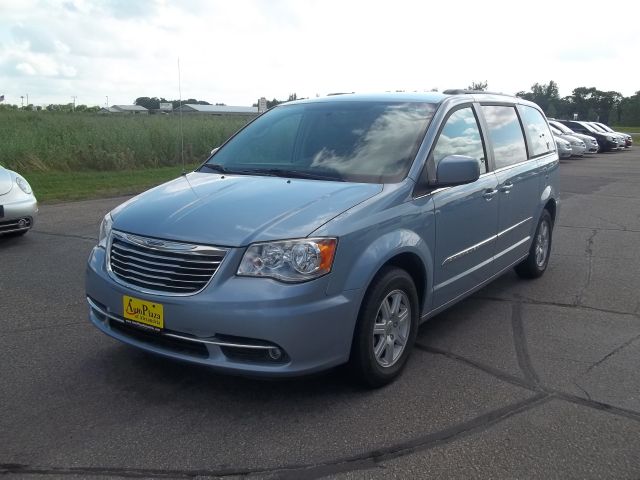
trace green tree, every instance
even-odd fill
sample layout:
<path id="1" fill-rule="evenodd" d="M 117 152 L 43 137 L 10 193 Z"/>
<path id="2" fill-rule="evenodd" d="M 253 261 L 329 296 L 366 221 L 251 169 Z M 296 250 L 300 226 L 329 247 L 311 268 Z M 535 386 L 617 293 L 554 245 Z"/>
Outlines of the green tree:
<path id="1" fill-rule="evenodd" d="M 552 116 L 549 112 L 550 105 L 553 104 L 557 115 L 557 106 L 559 102 L 559 91 L 557 83 L 552 80 L 547 84 L 543 84 L 535 83 L 531 88 L 531 92 L 519 92 L 515 95 L 517 96 L 533 102 L 540 106 L 547 116 Z"/>
<path id="2" fill-rule="evenodd" d="M 619 107 L 620 109 L 620 125 L 629 126 L 636 126 L 640 125 L 640 89 L 632 96 L 622 99 Z"/>
<path id="3" fill-rule="evenodd" d="M 488 83 L 485 79 L 485 81 L 475 82 L 475 81 L 470 84 L 467 88 L 469 90 L 486 91 L 488 87 Z"/>

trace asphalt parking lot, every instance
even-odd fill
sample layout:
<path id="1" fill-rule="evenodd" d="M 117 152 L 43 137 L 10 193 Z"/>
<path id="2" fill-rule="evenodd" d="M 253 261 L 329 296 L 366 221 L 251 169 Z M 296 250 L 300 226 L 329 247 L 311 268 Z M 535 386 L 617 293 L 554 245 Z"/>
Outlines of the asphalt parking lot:
<path id="1" fill-rule="evenodd" d="M 261 381 L 220 375 L 207 370 L 150 356 L 109 339 L 89 324 L 83 286 L 85 261 L 96 240 L 99 220 L 123 198 L 43 206 L 35 229 L 23 238 L 0 239 L 0 472 L 22 478 L 103 478 L 107 477 L 194 478 L 224 477 L 305 478 L 640 478 L 640 147 L 561 162 L 562 202 L 549 270 L 540 280 L 522 281 L 512 272 L 421 327 L 416 348 L 404 375 L 396 383 L 375 392 L 358 389 L 340 369 L 316 377 L 282 381 Z"/>

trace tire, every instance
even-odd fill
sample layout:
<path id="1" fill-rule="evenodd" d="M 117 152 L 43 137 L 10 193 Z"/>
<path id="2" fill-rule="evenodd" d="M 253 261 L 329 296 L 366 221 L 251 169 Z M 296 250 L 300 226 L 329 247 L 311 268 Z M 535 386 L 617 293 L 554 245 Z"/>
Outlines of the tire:
<path id="1" fill-rule="evenodd" d="M 353 340 L 350 362 L 351 370 L 359 382 L 370 388 L 377 388 L 388 384 L 400 375 L 410 355 L 417 333 L 419 309 L 416 287 L 411 277 L 406 271 L 396 267 L 384 267 L 378 274 L 368 289 L 360 309 Z"/>
<path id="2" fill-rule="evenodd" d="M 548 210 L 544 209 L 537 226 L 535 234 L 530 248 L 528 257 L 514 268 L 519 277 L 531 279 L 541 277 L 546 270 L 548 265 L 551 250 L 552 240 L 553 222 L 550 214 Z"/>

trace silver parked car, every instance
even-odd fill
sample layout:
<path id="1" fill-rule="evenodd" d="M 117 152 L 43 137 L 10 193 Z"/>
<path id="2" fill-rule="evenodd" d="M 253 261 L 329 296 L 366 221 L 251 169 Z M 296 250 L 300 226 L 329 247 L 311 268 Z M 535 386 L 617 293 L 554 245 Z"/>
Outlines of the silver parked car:
<path id="1" fill-rule="evenodd" d="M 570 142 L 558 136 L 554 135 L 554 139 L 557 147 L 558 154 L 561 159 L 565 159 L 569 158 L 573 155 L 573 151 Z"/>
<path id="2" fill-rule="evenodd" d="M 4 168 L 0 165 L 0 235 L 9 234 L 18 235 L 25 234 L 34 224 L 35 218 L 38 211 L 38 206 L 36 198 L 28 182 L 22 176 L 15 172 Z"/>
<path id="3" fill-rule="evenodd" d="M 550 259 L 553 226 L 558 212 L 559 159 L 546 118 L 537 105 L 517 97 L 462 91 L 423 94 L 342 95 L 287 103 L 270 109 L 234 135 L 194 171 L 144 193 L 115 208 L 105 216 L 85 273 L 89 321 L 105 334 L 149 352 L 234 373 L 270 376 L 303 375 L 349 362 L 356 377 L 372 387 L 386 384 L 400 374 L 410 355 L 419 325 L 514 267 L 522 278 L 541 277 Z"/>
<path id="4" fill-rule="evenodd" d="M 587 149 L 585 143 L 580 139 L 575 136 L 565 134 L 557 128 L 550 126 L 552 132 L 555 137 L 559 137 L 569 142 L 571 146 L 572 154 L 574 156 L 583 156 Z"/>
<path id="5" fill-rule="evenodd" d="M 565 125 L 553 119 L 549 119 L 550 126 L 558 129 L 564 134 L 579 138 L 584 142 L 587 148 L 587 153 L 596 153 L 599 151 L 599 147 L 597 139 L 595 137 L 581 133 L 576 132 L 571 129 Z"/>

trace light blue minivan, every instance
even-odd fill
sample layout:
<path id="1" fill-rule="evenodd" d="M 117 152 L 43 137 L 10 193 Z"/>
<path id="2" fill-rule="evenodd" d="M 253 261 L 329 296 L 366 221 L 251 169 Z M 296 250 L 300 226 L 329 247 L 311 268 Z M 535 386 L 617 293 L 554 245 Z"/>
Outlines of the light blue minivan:
<path id="1" fill-rule="evenodd" d="M 86 289 L 90 321 L 105 334 L 150 352 L 245 375 L 286 376 L 306 374 L 346 363 L 365 384 L 378 387 L 392 381 L 405 366 L 420 323 L 467 296 L 511 268 L 527 279 L 541 276 L 548 265 L 553 227 L 558 211 L 558 156 L 546 118 L 537 105 L 511 96 L 458 90 L 424 94 L 341 95 L 286 103 L 269 110 L 235 134 L 194 171 L 133 198 L 106 215 L 100 228 L 99 241 L 88 261 Z"/>

